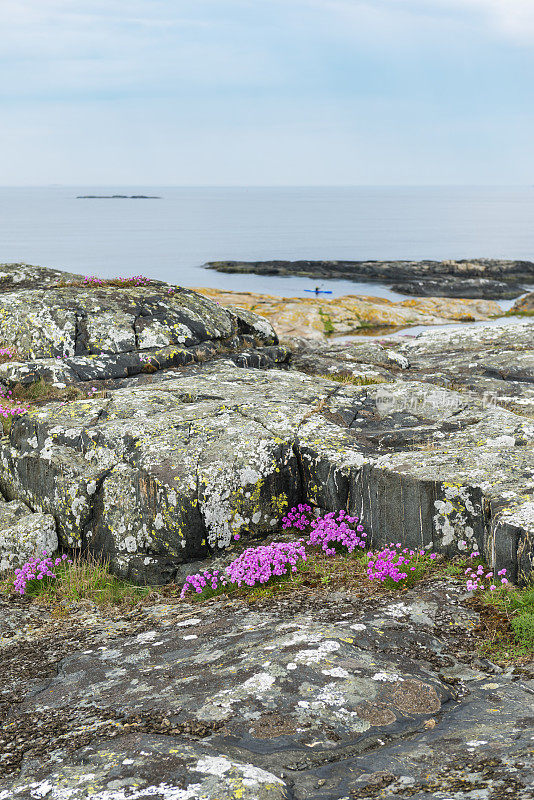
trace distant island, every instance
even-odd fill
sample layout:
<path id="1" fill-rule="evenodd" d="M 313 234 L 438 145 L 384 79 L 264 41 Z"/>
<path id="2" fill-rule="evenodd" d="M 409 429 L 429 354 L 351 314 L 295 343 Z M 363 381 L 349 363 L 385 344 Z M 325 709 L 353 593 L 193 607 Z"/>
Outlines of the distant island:
<path id="1" fill-rule="evenodd" d="M 134 195 L 80 195 L 75 199 L 162 199 L 158 196 Z"/>

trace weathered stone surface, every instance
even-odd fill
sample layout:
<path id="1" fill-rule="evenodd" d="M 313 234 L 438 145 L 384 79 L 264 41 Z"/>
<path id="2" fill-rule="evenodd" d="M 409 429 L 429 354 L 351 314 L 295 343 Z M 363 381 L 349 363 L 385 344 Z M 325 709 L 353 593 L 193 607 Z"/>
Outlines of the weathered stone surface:
<path id="1" fill-rule="evenodd" d="M 31 608 L 3 607 L 0 617 L 0 695 L 7 699 L 7 707 L 0 706 L 0 738 L 4 757 L 0 767 L 0 799 L 80 800 L 90 795 L 98 800 L 144 800 L 231 799 L 352 800 L 357 797 L 446 798 L 462 800 L 466 797 L 531 799 L 534 776 L 531 735 L 534 710 L 534 682 L 527 669 L 515 675 L 474 656 L 470 634 L 479 619 L 454 583 L 438 582 L 387 600 L 362 603 L 362 597 L 320 594 L 282 603 L 272 600 L 255 610 L 242 601 L 199 606 L 155 604 L 125 618 L 108 618 L 90 609 L 57 628 L 42 610 L 35 620 Z M 22 659 L 29 666 L 23 671 L 17 668 Z"/>
<path id="2" fill-rule="evenodd" d="M 113 287 L 65 287 L 56 289 L 27 291 L 23 293 L 8 293 L 0 298 L 0 335 L 7 342 L 27 353 L 30 358 L 67 357 L 124 353 L 168 346 L 189 347 L 208 341 L 228 339 L 237 332 L 236 314 L 231 314 L 192 291 L 178 288 L 171 294 L 159 287 L 130 287 L 124 290 Z M 274 344 L 275 337 L 264 322 L 263 339 Z"/>
<path id="3" fill-rule="evenodd" d="M 68 273 L 64 271 L 56 269 L 30 265 L 23 263 L 11 263 L 7 264 L 0 264 L 0 292 L 8 292 L 25 290 L 30 289 L 43 289 L 57 285 L 61 281 L 78 281 L 83 280 L 84 276 L 78 274 Z"/>
<path id="4" fill-rule="evenodd" d="M 337 278 L 356 281 L 384 282 L 407 294 L 414 294 L 456 297 L 515 297 L 522 293 L 521 284 L 532 284 L 534 280 L 534 263 L 526 261 L 511 261 L 487 259 L 450 261 L 292 261 L 238 262 L 234 261 L 210 262 L 206 267 L 222 272 L 255 273 L 265 275 L 295 275 L 324 280 Z M 431 285 L 426 288 L 427 280 Z"/>
<path id="5" fill-rule="evenodd" d="M 198 288 L 198 292 L 219 302 L 226 307 L 233 304 L 244 310 L 255 312 L 271 322 L 281 337 L 304 337 L 324 342 L 331 336 L 340 336 L 371 328 L 393 329 L 420 324 L 428 325 L 445 324 L 451 320 L 460 321 L 486 320 L 491 317 L 502 315 L 502 308 L 492 300 L 445 299 L 441 297 L 430 297 L 416 300 L 412 299 L 396 303 L 383 298 L 349 295 L 333 299 L 303 298 L 284 298 L 247 292 L 229 292 L 208 288 Z"/>
<path id="6" fill-rule="evenodd" d="M 292 368 L 303 371 L 311 375 L 344 377 L 365 382 L 377 382 L 393 379 L 417 380 L 475 395 L 489 405 L 497 404 L 522 415 L 534 417 L 533 355 L 534 351 L 534 321 L 526 320 L 517 324 L 511 321 L 503 325 L 473 326 L 426 332 L 415 337 L 399 336 L 385 337 L 379 341 L 365 341 L 360 338 L 347 342 L 332 341 L 321 343 L 300 338 L 287 341 L 293 353 L 291 361 Z"/>
<path id="7" fill-rule="evenodd" d="M 534 292 L 531 292 L 516 302 L 512 308 L 512 312 L 523 313 L 534 313 Z"/>
<path id="8" fill-rule="evenodd" d="M 19 567 L 30 558 L 45 551 L 49 554 L 53 554 L 57 550 L 58 544 L 55 519 L 50 515 L 41 513 L 33 513 L 29 507 L 23 503 L 15 500 L 6 502 L 1 498 L 0 503 L 0 575 Z"/>
<path id="9" fill-rule="evenodd" d="M 223 308 L 190 290 L 179 288 L 170 289 L 153 285 L 141 287 L 67 287 L 0 294 L 0 340 L 16 348 L 24 357 L 24 361 L 0 364 L 0 377 L 7 385 L 31 383 L 41 378 L 59 384 L 91 380 L 117 379 L 137 374 L 147 368 L 154 369 L 209 360 L 221 352 L 235 354 L 241 365 L 270 366 L 288 359 L 288 351 L 276 347 L 278 340 L 271 324 L 246 310 Z M 254 349 L 248 358 L 242 351 Z"/>
<path id="10" fill-rule="evenodd" d="M 75 756 L 51 771 L 49 763 L 44 764 L 28 778 L 21 778 L 8 790 L 0 791 L 0 800 L 14 799 L 25 800 L 46 796 L 51 800 L 85 800 L 89 797 L 99 800 L 144 800 L 149 797 L 158 800 L 233 800 L 237 797 L 243 800 L 287 800 L 284 782 L 275 775 L 250 764 L 233 759 L 209 747 L 174 739 L 163 735 L 125 735 L 114 741 L 92 744 L 78 751 Z"/>
<path id="11" fill-rule="evenodd" d="M 526 320 L 520 323 L 503 326 L 484 326 L 429 333 L 408 341 L 398 349 L 399 354 L 405 356 L 410 362 L 411 368 L 404 373 L 408 377 L 431 382 L 446 387 L 474 392 L 488 404 L 498 404 L 523 415 L 534 417 L 534 321 Z"/>
<path id="12" fill-rule="evenodd" d="M 400 293 L 426 297 L 472 298 L 503 299 L 512 299 L 518 297 L 524 290 L 518 282 L 510 283 L 484 278 L 451 277 L 440 274 L 437 278 L 425 278 L 389 284 L 391 289 Z"/>
<path id="13" fill-rule="evenodd" d="M 145 372 L 151 372 L 167 368 L 185 366 L 209 361 L 222 353 L 226 355 L 227 345 L 210 342 L 188 348 L 179 348 L 171 346 L 156 350 L 138 351 L 109 356 L 105 355 L 59 359 L 47 358 L 0 364 L 0 376 L 6 387 L 18 384 L 28 385 L 41 380 L 59 387 L 83 381 L 114 381 L 135 376 Z M 291 354 L 288 348 L 280 346 L 253 347 L 254 343 L 246 340 L 253 338 L 248 336 L 235 338 L 234 346 L 239 350 L 234 354 L 229 354 L 230 359 L 239 367 L 269 368 L 287 363 Z"/>
<path id="14" fill-rule="evenodd" d="M 139 581 L 161 582 L 172 578 L 179 564 L 228 546 L 234 533 L 260 535 L 276 528 L 287 508 L 306 498 L 327 509 L 347 508 L 361 516 L 375 543 L 390 541 L 392 534 L 407 545 L 427 546 L 451 554 L 475 544 L 498 569 L 506 566 L 512 579 L 524 579 L 531 571 L 533 550 L 534 422 L 498 407 L 489 407 L 469 395 L 405 380 L 376 386 L 360 387 L 329 382 L 295 372 L 240 370 L 230 363 L 218 362 L 181 373 L 159 373 L 159 381 L 116 390 L 108 397 L 39 408 L 15 421 L 8 437 L 0 445 L 0 478 L 3 491 L 55 516 L 61 541 L 70 546 L 87 546 L 108 556 L 116 572 Z"/>
<path id="15" fill-rule="evenodd" d="M 390 381 L 402 370 L 406 370 L 411 366 L 408 358 L 398 352 L 398 342 L 388 346 L 375 340 L 359 340 L 349 343 L 336 343 L 334 339 L 324 344 L 300 337 L 289 340 L 291 351 L 291 368 L 312 375 L 327 377 L 345 378 L 364 383 L 377 383 Z"/>

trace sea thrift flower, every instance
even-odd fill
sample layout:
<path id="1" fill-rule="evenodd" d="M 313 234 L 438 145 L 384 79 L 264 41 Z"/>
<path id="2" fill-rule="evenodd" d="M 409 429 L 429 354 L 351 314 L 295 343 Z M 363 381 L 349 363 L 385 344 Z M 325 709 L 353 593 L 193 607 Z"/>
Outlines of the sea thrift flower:
<path id="1" fill-rule="evenodd" d="M 307 544 L 313 546 L 319 546 L 328 555 L 334 555 L 336 551 L 336 545 L 341 545 L 351 552 L 357 547 L 364 547 L 367 534 L 363 531 L 363 526 L 359 524 L 359 518 L 348 515 L 345 511 L 341 510 L 336 517 L 335 512 L 330 512 L 311 522 L 311 530 Z M 350 527 L 356 524 L 356 529 Z"/>
<path id="2" fill-rule="evenodd" d="M 239 587 L 243 584 L 252 587 L 258 583 L 262 584 L 267 582 L 274 576 L 281 576 L 297 569 L 297 563 L 301 560 L 306 560 L 306 555 L 303 543 L 299 541 L 290 543 L 276 542 L 270 545 L 249 548 L 228 565 L 223 573 L 209 570 L 187 577 L 180 595 L 181 599 L 191 589 L 200 594 L 207 588 L 213 589 L 224 588 L 230 585 Z"/>
<path id="3" fill-rule="evenodd" d="M 484 590 L 486 586 L 481 582 L 484 580 L 493 580 L 494 572 L 490 571 L 486 572 L 483 566 L 479 565 L 476 570 L 470 567 L 465 570 L 466 580 L 466 587 L 467 591 L 474 592 L 478 590 Z M 505 577 L 507 569 L 503 568 L 496 573 L 501 579 L 501 585 L 505 586 L 509 583 Z M 495 583 L 491 583 L 488 589 L 492 592 L 495 591 L 497 587 Z M 479 555 L 478 551 L 474 551 L 471 557 Z"/>
<path id="4" fill-rule="evenodd" d="M 370 580 L 378 580 L 381 582 L 391 578 L 396 584 L 408 577 L 408 572 L 415 571 L 420 560 L 426 558 L 427 555 L 424 550 L 415 551 L 411 549 L 408 555 L 406 549 L 401 551 L 399 544 L 389 544 L 391 545 L 376 553 L 369 551 L 369 560 L 367 568 L 367 575 Z M 429 559 L 434 560 L 438 555 L 434 553 L 428 554 Z"/>
<path id="5" fill-rule="evenodd" d="M 42 557 L 32 557 L 19 569 L 15 570 L 14 588 L 20 595 L 24 595 L 28 584 L 35 580 L 42 580 L 45 578 L 56 578 L 53 568 L 59 566 L 62 562 L 73 563 L 65 554 L 59 557 L 54 560 L 48 556 L 47 552 L 43 551 Z"/>
<path id="6" fill-rule="evenodd" d="M 96 276 L 85 276 L 84 280 L 84 284 L 94 286 L 100 286 L 108 284 L 111 281 L 124 285 L 135 286 L 144 286 L 150 284 L 150 279 L 141 275 L 128 277 L 117 277 L 109 279 L 100 278 Z"/>
<path id="7" fill-rule="evenodd" d="M 292 527 L 301 530 L 305 530 L 310 525 L 312 516 L 312 507 L 306 504 L 299 504 L 298 506 L 291 509 L 286 516 L 282 517 L 282 527 L 283 529 Z"/>
<path id="8" fill-rule="evenodd" d="M 17 354 L 17 352 L 14 348 L 8 347 L 6 348 L 0 348 L 0 356 L 6 357 L 10 359 L 14 358 Z"/>
<path id="9" fill-rule="evenodd" d="M 19 416 L 28 412 L 29 411 L 29 407 L 21 405 L 13 406 L 5 406 L 0 403 L 0 415 L 4 418 L 11 416 Z"/>

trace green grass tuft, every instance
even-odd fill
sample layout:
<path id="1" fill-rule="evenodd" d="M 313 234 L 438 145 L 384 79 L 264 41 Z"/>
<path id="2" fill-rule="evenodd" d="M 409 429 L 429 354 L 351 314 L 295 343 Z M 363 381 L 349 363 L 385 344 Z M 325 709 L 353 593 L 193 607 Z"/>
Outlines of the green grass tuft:
<path id="1" fill-rule="evenodd" d="M 73 604 L 86 599 L 98 606 L 132 606 L 147 598 L 154 590 L 150 587 L 139 587 L 117 578 L 109 572 L 109 562 L 98 560 L 90 555 L 82 556 L 78 554 L 74 557 L 72 565 L 65 562 L 54 568 L 56 577 L 33 581 L 28 585 L 24 596 L 41 602 L 52 607 Z M 14 574 L 3 579 L 0 585 L 0 595 L 9 596 L 13 591 Z"/>

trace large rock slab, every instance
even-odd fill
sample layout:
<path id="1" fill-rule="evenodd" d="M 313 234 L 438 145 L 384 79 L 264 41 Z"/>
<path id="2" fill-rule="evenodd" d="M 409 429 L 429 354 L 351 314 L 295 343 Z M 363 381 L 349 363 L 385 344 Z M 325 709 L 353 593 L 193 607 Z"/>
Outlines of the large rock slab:
<path id="1" fill-rule="evenodd" d="M 410 361 L 410 369 L 403 373 L 408 377 L 438 384 L 447 388 L 458 389 L 475 393 L 488 405 L 497 404 L 524 415 L 534 418 L 534 320 L 525 320 L 518 324 L 512 323 L 499 326 L 473 326 L 468 328 L 429 332 L 408 341 L 396 351 Z"/>
<path id="2" fill-rule="evenodd" d="M 440 798 L 463 800 L 466 796 L 532 798 L 533 769 L 531 732 L 534 684 L 526 669 L 516 676 L 474 656 L 470 632 L 477 623 L 477 614 L 463 604 L 461 593 L 453 583 L 438 582 L 386 600 L 362 603 L 362 597 L 320 595 L 283 602 L 272 599 L 257 610 L 239 602 L 204 605 L 155 605 L 126 618 L 100 618 L 92 611 L 55 629 L 41 610 L 40 620 L 31 619 L 31 609 L 8 608 L 0 620 L 11 622 L 15 636 L 0 640 L 1 695 L 18 699 L 0 711 L 3 759 L 0 763 L 0 798 L 66 800 L 94 797 L 105 800 L 250 798 L 306 800 L 346 800 L 359 797 Z M 22 673 L 16 664 L 38 650 L 43 655 Z M 51 661 L 47 677 L 40 665 L 57 653 L 55 670 Z"/>
<path id="3" fill-rule="evenodd" d="M 79 381 L 116 379 L 151 370 L 209 360 L 222 351 L 246 362 L 246 350 L 267 347 L 268 351 L 255 354 L 257 365 L 263 360 L 266 366 L 287 361 L 288 351 L 276 348 L 278 340 L 273 328 L 267 321 L 246 310 L 226 309 L 192 291 L 178 287 L 150 286 L 119 288 L 112 286 L 90 287 L 66 286 L 0 294 L 0 340 L 17 350 L 24 358 L 0 365 L 0 380 L 9 385 L 34 382 L 40 379 L 63 385 Z"/>
<path id="4" fill-rule="evenodd" d="M 395 540 L 452 554 L 477 546 L 498 569 L 506 567 L 512 580 L 525 580 L 532 570 L 534 518 L 533 421 L 468 395 L 406 380 L 364 387 L 334 383 L 295 372 L 242 370 L 230 362 L 217 362 L 185 372 L 156 373 L 149 382 L 114 390 L 109 397 L 46 406 L 17 419 L 0 446 L 0 482 L 3 492 L 55 517 L 61 542 L 70 547 L 88 547 L 108 557 L 116 573 L 143 582 L 163 582 L 173 578 L 179 565 L 228 547 L 234 534 L 262 536 L 276 529 L 288 507 L 307 499 L 323 509 L 347 508 L 361 516 L 374 544 Z"/>
<path id="5" fill-rule="evenodd" d="M 292 368 L 312 375 L 337 377 L 370 383 L 402 378 L 421 381 L 472 395 L 488 405 L 500 405 L 521 415 L 534 417 L 534 320 L 520 321 L 503 320 L 503 324 L 473 325 L 426 332 L 413 337 L 406 335 L 394 335 L 368 341 L 360 337 L 347 341 L 321 343 L 300 338 L 291 340 Z"/>

